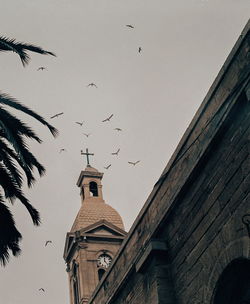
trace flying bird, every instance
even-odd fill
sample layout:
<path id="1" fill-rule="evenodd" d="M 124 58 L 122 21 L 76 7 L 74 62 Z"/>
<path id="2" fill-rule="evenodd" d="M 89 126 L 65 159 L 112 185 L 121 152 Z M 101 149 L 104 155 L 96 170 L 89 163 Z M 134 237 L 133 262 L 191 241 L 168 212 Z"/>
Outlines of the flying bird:
<path id="1" fill-rule="evenodd" d="M 105 119 L 101 122 L 105 122 L 110 121 L 110 120 L 113 116 L 113 114 L 112 114 L 107 118 Z"/>
<path id="2" fill-rule="evenodd" d="M 94 83 L 90 83 L 86 86 L 89 87 L 93 87 L 97 88 L 97 85 Z"/>
<path id="3" fill-rule="evenodd" d="M 138 49 L 139 54 L 140 52 L 141 54 L 142 49 L 140 46 Z"/>
<path id="4" fill-rule="evenodd" d="M 52 241 L 51 240 L 47 240 L 45 244 L 45 248 L 50 242 L 52 245 Z"/>
<path id="5" fill-rule="evenodd" d="M 127 24 L 126 27 L 130 27 L 128 28 L 134 29 L 134 26 L 130 24 Z"/>
<path id="6" fill-rule="evenodd" d="M 128 161 L 129 164 L 134 165 L 134 166 L 140 162 L 140 160 L 139 160 L 135 162 Z"/>
<path id="7" fill-rule="evenodd" d="M 110 153 L 113 155 L 119 156 L 118 155 L 119 151 L 120 153 L 120 147 L 116 152 Z"/>
<path id="8" fill-rule="evenodd" d="M 83 125 L 84 121 L 82 122 L 74 122 L 77 124 L 81 126 Z"/>
<path id="9" fill-rule="evenodd" d="M 40 288 L 39 291 L 41 291 L 45 292 L 44 288 Z"/>
<path id="10" fill-rule="evenodd" d="M 116 128 L 114 130 L 118 131 L 118 132 L 123 130 L 120 128 Z"/>
<path id="11" fill-rule="evenodd" d="M 63 114 L 65 113 L 61 112 L 59 113 L 58 113 L 50 117 L 52 119 L 58 117 Z"/>
<path id="12" fill-rule="evenodd" d="M 103 168 L 108 169 L 111 167 L 111 164 L 110 164 L 106 167 Z"/>
<path id="13" fill-rule="evenodd" d="M 88 137 L 92 134 L 90 133 L 86 133 L 88 134 L 84 133 L 83 134 L 87 137 Z"/>
<path id="14" fill-rule="evenodd" d="M 65 148 L 61 148 L 63 149 L 60 149 L 59 153 L 64 152 L 67 150 Z"/>
<path id="15" fill-rule="evenodd" d="M 41 70 L 42 71 L 46 69 L 46 68 L 42 66 L 38 68 L 37 71 Z"/>

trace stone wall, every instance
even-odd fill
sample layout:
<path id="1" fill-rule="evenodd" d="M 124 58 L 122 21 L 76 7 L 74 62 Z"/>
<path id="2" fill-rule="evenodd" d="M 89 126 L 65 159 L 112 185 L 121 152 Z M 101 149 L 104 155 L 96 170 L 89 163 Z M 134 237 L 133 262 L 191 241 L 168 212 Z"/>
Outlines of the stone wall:
<path id="1" fill-rule="evenodd" d="M 243 94 L 238 100 L 235 108 L 211 146 L 209 152 L 193 173 L 193 177 L 186 186 L 187 189 L 169 216 L 166 226 L 161 229 L 158 237 L 167 240 L 168 244 L 172 274 L 174 279 L 176 296 L 179 303 L 209 303 L 216 283 L 222 271 L 231 260 L 242 257 L 250 258 L 249 239 L 247 229 L 241 220 L 245 214 L 250 213 L 250 109 L 250 103 Z"/>
<path id="2" fill-rule="evenodd" d="M 138 304 L 211 303 L 216 282 L 226 265 L 232 260 L 238 257 L 249 257 L 249 237 L 247 228 L 242 222 L 242 215 L 249 213 L 250 167 L 249 157 L 250 149 L 250 104 L 247 92 L 249 88 L 250 56 L 249 30 L 250 24 L 248 24 L 225 63 L 172 157 L 137 218 L 108 272 L 97 287 L 89 303 L 96 304 Z"/>

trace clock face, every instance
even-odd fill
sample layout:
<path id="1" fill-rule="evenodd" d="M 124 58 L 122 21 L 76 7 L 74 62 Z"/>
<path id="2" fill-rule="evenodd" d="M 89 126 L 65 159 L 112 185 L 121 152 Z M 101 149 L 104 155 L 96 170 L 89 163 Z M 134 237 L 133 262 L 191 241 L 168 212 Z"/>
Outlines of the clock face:
<path id="1" fill-rule="evenodd" d="M 102 267 L 107 268 L 110 266 L 112 259 L 109 255 L 105 254 L 103 254 L 99 256 L 97 260 L 98 265 Z"/>

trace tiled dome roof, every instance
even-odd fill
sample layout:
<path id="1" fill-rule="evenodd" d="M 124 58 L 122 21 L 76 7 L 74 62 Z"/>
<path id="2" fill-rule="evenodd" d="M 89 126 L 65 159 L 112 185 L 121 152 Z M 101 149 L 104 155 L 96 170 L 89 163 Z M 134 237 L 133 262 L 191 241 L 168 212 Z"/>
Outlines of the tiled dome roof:
<path id="1" fill-rule="evenodd" d="M 93 202 L 84 202 L 81 207 L 78 213 L 73 225 L 71 229 L 71 233 L 72 232 L 79 230 L 97 222 L 101 220 L 105 220 L 120 228 L 124 230 L 124 227 L 123 222 L 121 217 L 116 210 L 107 204 L 103 202 L 97 201 L 96 202 L 92 201 Z"/>

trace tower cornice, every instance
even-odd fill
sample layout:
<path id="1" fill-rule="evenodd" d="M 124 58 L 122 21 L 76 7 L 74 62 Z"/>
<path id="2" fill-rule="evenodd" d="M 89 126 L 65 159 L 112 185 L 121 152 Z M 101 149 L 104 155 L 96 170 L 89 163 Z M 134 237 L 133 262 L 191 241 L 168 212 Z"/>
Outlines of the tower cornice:
<path id="1" fill-rule="evenodd" d="M 79 187 L 83 184 L 82 183 L 84 177 L 93 178 L 97 178 L 101 180 L 103 176 L 103 173 L 96 171 L 90 170 L 90 168 L 93 169 L 92 167 L 88 166 L 87 166 L 85 170 L 81 171 L 80 175 L 76 184 L 77 184 L 78 188 Z"/>

